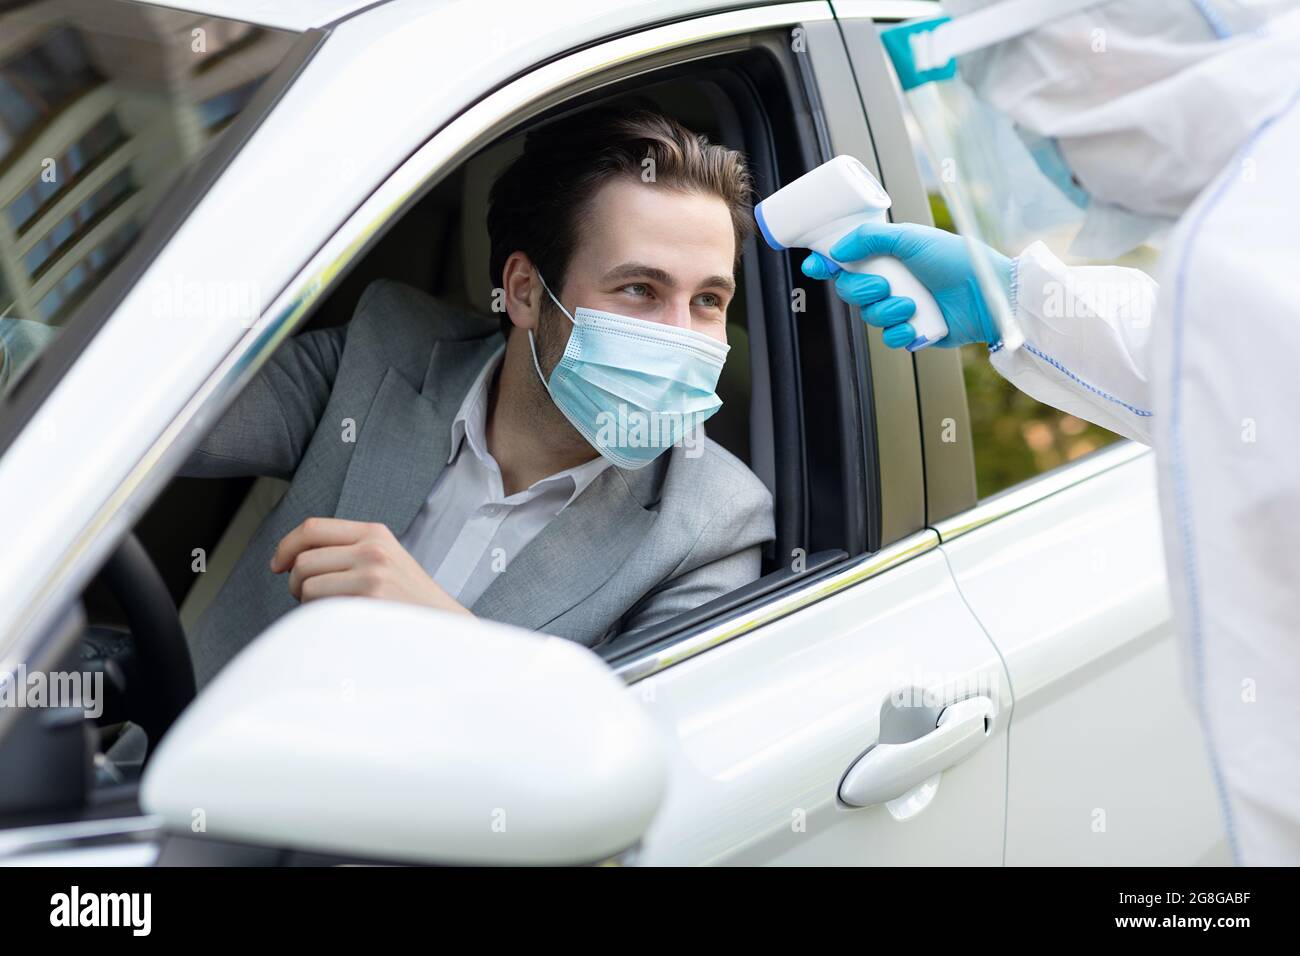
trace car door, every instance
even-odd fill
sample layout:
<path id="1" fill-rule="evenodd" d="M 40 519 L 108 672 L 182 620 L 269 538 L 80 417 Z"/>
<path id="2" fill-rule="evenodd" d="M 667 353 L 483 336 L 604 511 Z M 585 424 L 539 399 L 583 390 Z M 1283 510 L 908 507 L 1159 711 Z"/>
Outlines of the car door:
<path id="1" fill-rule="evenodd" d="M 916 356 L 930 526 L 936 530 L 962 596 L 1005 660 L 1015 704 L 1010 731 L 1006 860 L 1008 864 L 1178 865 L 1227 861 L 1227 845 L 1198 723 L 1186 697 L 1166 588 L 1152 453 L 1124 441 L 977 503 L 972 471 L 953 464 L 986 451 L 972 445 L 970 421 L 955 349 L 943 355 L 931 348 Z M 871 3 L 834 0 L 882 163 L 886 187 L 910 218 L 933 224 L 907 131 L 893 119 L 898 95 L 878 38 L 879 18 Z M 911 15 L 939 15 L 915 3 Z"/>
<path id="2" fill-rule="evenodd" d="M 830 317 L 854 361 L 804 368 L 803 415 L 810 440 L 839 445 L 818 426 L 828 411 L 812 379 L 859 372 L 854 384 L 868 438 L 857 495 L 870 500 L 863 550 L 704 623 L 613 662 L 663 732 L 671 760 L 668 796 L 639 849 L 644 864 L 998 864 L 1002 860 L 1006 726 L 1010 697 L 998 654 L 961 599 L 933 531 L 925 527 L 915 379 L 909 357 L 892 352 L 844 310 Z M 843 151 L 862 157 L 875 172 L 874 154 L 843 43 L 828 8 L 802 4 L 798 8 L 762 7 L 764 32 L 782 31 L 791 60 L 796 110 L 807 110 L 817 131 L 817 162 Z M 987 700 L 976 736 L 957 746 L 940 718 Z M 800 252 L 787 253 L 789 268 L 797 274 Z M 859 520 L 847 502 L 838 520 Z M 855 794 L 865 794 L 865 806 L 849 805 Z M 832 450 L 809 448 L 809 458 Z"/>

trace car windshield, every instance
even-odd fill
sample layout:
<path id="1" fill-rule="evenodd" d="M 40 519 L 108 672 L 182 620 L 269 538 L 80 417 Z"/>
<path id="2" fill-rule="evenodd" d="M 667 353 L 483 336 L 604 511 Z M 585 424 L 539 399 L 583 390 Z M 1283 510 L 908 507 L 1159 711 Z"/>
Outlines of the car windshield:
<path id="1" fill-rule="evenodd" d="M 199 163 L 294 44 L 294 34 L 200 14 L 114 0 L 45 0 L 20 5 L 0 4 L 0 398 L 8 394 L 36 356 L 78 319 L 78 307 L 118 266 L 178 180 Z"/>

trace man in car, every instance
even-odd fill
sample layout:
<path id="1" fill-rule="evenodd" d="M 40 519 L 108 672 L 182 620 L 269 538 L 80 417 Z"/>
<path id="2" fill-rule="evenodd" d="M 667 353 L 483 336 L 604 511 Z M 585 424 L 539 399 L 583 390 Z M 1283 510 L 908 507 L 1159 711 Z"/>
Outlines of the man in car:
<path id="1" fill-rule="evenodd" d="M 704 437 L 700 423 L 721 405 L 714 391 L 726 352 L 726 319 L 740 247 L 751 226 L 751 180 L 741 155 L 697 136 L 663 115 L 641 112 L 578 117 L 529 134 L 523 153 L 496 181 L 490 199 L 491 277 L 504 312 L 503 335 L 484 335 L 483 319 L 386 279 L 369 285 L 348 325 L 300 335 L 281 348 L 202 443 L 185 470 L 199 476 L 273 475 L 293 480 L 286 494 L 265 520 L 190 637 L 198 679 L 202 685 L 240 648 L 298 602 L 339 595 L 367 596 L 483 616 L 593 645 L 614 634 L 652 625 L 743 585 L 759 576 L 762 545 L 773 537 L 772 501 L 765 487 L 740 461 Z"/>

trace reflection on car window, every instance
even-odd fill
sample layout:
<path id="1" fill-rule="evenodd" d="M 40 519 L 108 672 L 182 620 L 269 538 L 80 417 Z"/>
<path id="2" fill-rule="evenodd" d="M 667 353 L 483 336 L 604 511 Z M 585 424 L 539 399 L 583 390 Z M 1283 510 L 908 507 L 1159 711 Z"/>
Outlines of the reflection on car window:
<path id="1" fill-rule="evenodd" d="M 982 499 L 1046 472 L 1120 439 L 1115 433 L 1033 399 L 1002 377 L 988 360 L 986 345 L 964 345 L 960 350 L 970 416 L 978 498 Z M 908 107 L 899 90 L 905 123 L 936 228 L 957 232 L 937 178 Z"/>
<path id="2" fill-rule="evenodd" d="M 0 9 L 0 396 L 9 391 L 25 367 L 76 317 L 77 307 L 114 270 L 140 234 L 169 188 L 199 161 L 289 51 L 295 35 L 229 20 L 113 0 L 46 0 Z"/>

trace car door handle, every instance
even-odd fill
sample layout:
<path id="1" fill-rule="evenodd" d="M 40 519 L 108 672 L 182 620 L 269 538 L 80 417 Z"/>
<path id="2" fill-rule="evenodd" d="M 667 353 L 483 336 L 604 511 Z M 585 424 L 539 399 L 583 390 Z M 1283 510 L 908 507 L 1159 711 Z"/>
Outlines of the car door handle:
<path id="1" fill-rule="evenodd" d="M 840 785 L 839 796 L 844 803 L 856 807 L 866 807 L 893 800 L 934 775 L 957 764 L 971 754 L 988 737 L 994 705 L 990 698 L 979 696 L 954 703 L 945 708 L 936 722 L 935 729 L 912 741 L 896 744 L 878 744 L 861 756 L 848 771 Z"/>

